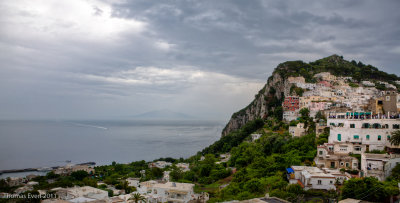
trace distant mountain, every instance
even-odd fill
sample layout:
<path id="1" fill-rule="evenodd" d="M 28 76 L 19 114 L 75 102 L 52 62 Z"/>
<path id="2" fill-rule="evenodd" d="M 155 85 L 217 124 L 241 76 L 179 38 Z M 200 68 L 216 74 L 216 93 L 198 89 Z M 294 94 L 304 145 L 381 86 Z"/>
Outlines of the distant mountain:
<path id="1" fill-rule="evenodd" d="M 131 117 L 135 119 L 154 120 L 173 120 L 192 119 L 196 119 L 196 117 L 182 113 L 178 112 L 174 112 L 169 110 L 154 110 L 156 111 L 151 111 L 136 115 L 135 115 Z"/>

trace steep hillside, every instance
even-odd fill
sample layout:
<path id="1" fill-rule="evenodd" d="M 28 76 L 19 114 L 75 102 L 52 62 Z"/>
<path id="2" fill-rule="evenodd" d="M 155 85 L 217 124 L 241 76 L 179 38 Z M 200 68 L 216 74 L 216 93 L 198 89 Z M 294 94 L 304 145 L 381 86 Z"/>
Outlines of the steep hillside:
<path id="1" fill-rule="evenodd" d="M 259 92 L 248 106 L 233 114 L 230 120 L 225 127 L 221 136 L 225 136 L 231 132 L 239 129 L 247 123 L 258 118 L 266 118 L 273 114 L 277 117 L 282 113 L 282 109 L 280 108 L 284 95 L 286 80 L 290 76 L 303 76 L 306 80 L 306 82 L 315 82 L 313 76 L 314 75 L 321 72 L 329 72 L 334 75 L 339 76 L 354 77 L 352 78 L 358 81 L 364 80 L 381 81 L 385 81 L 400 88 L 400 86 L 395 83 L 395 81 L 400 80 L 400 78 L 394 74 L 388 74 L 371 65 L 366 65 L 361 62 L 351 61 L 351 62 L 344 60 L 342 56 L 334 55 L 308 63 L 301 61 L 290 61 L 279 64 L 275 69 L 273 73 L 269 78 L 267 84 Z"/>

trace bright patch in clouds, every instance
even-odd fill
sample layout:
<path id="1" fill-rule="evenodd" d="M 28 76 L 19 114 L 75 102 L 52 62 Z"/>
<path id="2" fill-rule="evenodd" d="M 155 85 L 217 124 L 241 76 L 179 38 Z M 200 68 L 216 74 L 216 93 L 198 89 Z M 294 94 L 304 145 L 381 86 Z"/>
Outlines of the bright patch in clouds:
<path id="1" fill-rule="evenodd" d="M 41 118 L 110 118 L 110 116 L 131 115 L 156 109 L 166 109 L 212 119 L 229 119 L 232 113 L 246 106 L 254 97 L 278 64 L 288 60 L 311 61 L 334 54 L 343 55 L 345 59 L 361 61 L 391 73 L 399 74 L 399 44 L 400 1 L 332 1 L 306 0 L 300 4 L 297 0 L 279 1 L 222 1 L 96 0 L 2 0 L 0 6 L 0 118 L 34 119 Z"/>
<path id="2" fill-rule="evenodd" d="M 113 10 L 111 6 L 103 2 L 94 0 L 78 1 L 79 0 L 67 1 L 39 0 L 38 1 L 22 0 L 15 0 L 11 1 L 2 1 L 1 6 L 2 17 L 5 22 L 8 29 L 6 31 L 12 34 L 28 33 L 37 37 L 46 37 L 70 39 L 103 40 L 116 39 L 119 34 L 126 33 L 134 34 L 144 31 L 147 23 L 133 19 L 125 19 L 112 16 Z"/>

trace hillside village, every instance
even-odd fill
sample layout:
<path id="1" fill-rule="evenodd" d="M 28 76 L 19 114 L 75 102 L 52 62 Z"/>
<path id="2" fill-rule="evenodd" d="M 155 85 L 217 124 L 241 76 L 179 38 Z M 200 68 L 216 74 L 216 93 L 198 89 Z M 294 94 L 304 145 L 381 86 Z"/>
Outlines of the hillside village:
<path id="1" fill-rule="evenodd" d="M 400 96 L 395 86 L 385 82 L 380 82 L 376 84 L 383 84 L 387 90 L 378 90 L 372 81 L 363 81 L 359 84 L 350 77 L 337 77 L 326 71 L 315 75 L 317 83 L 306 83 L 304 77 L 289 77 L 286 82 L 285 97 L 283 104 L 283 119 L 294 124 L 289 127 L 289 131 L 293 136 L 298 137 L 305 135 L 304 123 L 294 123 L 300 116 L 300 109 L 308 108 L 311 118 L 320 113 L 320 119 L 316 121 L 316 136 L 321 135 L 327 128 L 329 132 L 329 138 L 327 142 L 317 147 L 317 155 L 314 160 L 316 167 L 293 166 L 287 170 L 290 175 L 290 182 L 301 184 L 303 188 L 326 189 L 335 189 L 336 179 L 342 181 L 355 177 L 375 177 L 379 180 L 384 180 L 390 175 L 392 170 L 400 161 L 400 146 L 391 145 L 390 139 L 393 132 L 400 129 Z M 340 169 L 359 171 L 354 174 L 341 173 Z M 295 88 L 301 88 L 301 93 L 296 95 Z"/>
<path id="2" fill-rule="evenodd" d="M 29 176 L 22 178 L 10 178 L 0 181 L 0 196 L 17 202 L 34 201 L 26 196 L 32 194 L 40 195 L 42 202 L 212 202 L 328 202 L 332 201 L 345 202 L 391 202 L 399 199 L 400 164 L 400 146 L 392 144 L 392 135 L 400 130 L 400 95 L 398 89 L 400 81 L 390 82 L 365 78 L 361 80 L 348 76 L 338 76 L 328 72 L 320 72 L 302 77 L 301 74 L 290 75 L 283 79 L 271 79 L 281 84 L 262 89 L 267 95 L 262 104 L 254 102 L 243 110 L 233 115 L 232 119 L 248 120 L 234 131 L 225 133 L 220 139 L 197 154 L 187 159 L 162 158 L 151 162 L 138 161 L 127 164 L 113 163 L 107 166 L 77 165 L 69 165 L 52 170 L 45 176 Z M 266 110 L 255 111 L 251 105 L 260 106 Z M 258 116 L 242 116 L 250 112 Z M 255 100 L 261 100 L 259 94 Z M 274 95 L 282 96 L 276 99 Z"/>

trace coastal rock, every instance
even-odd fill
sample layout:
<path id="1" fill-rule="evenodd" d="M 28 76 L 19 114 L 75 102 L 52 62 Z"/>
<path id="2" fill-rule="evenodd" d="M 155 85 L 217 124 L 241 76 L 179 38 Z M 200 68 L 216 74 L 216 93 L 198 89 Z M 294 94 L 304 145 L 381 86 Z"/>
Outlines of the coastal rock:
<path id="1" fill-rule="evenodd" d="M 246 107 L 238 112 L 234 113 L 222 132 L 222 137 L 240 128 L 248 122 L 258 118 L 266 118 L 270 112 L 270 110 L 274 110 L 277 106 L 276 105 L 277 101 L 282 99 L 284 94 L 285 88 L 285 83 L 283 77 L 276 71 L 274 71 L 273 75 L 269 78 L 267 83 L 259 92 L 255 97 L 255 99 Z"/>

